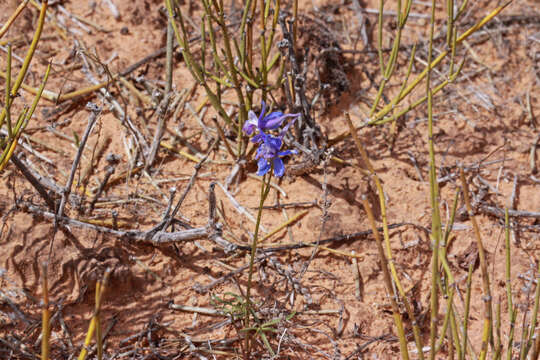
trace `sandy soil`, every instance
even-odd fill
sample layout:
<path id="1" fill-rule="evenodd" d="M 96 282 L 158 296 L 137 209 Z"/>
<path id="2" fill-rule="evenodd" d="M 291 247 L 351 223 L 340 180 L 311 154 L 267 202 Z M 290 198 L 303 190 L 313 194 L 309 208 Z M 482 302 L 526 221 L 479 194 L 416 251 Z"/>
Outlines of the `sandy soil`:
<path id="1" fill-rule="evenodd" d="M 93 309 L 95 284 L 107 268 L 113 269 L 103 304 L 103 328 L 107 331 L 106 354 L 118 358 L 201 358 L 197 354 L 212 357 L 201 349 L 218 349 L 217 358 L 232 358 L 240 353 L 237 328 L 225 317 L 173 310 L 171 304 L 215 309 L 216 300 L 244 290 L 248 274 L 232 276 L 212 287 L 214 281 L 248 264 L 248 251 L 227 252 L 209 240 L 156 246 L 73 226 L 57 232 L 52 220 L 27 210 L 21 204 L 30 202 L 45 210 L 44 203 L 12 164 L 0 176 L 0 212 L 2 216 L 0 264 L 0 358 L 25 358 L 39 351 L 40 262 L 48 261 L 54 359 L 68 358 L 81 347 Z M 501 303 L 503 340 L 509 330 L 505 288 L 504 221 L 485 210 L 485 206 L 540 212 L 539 181 L 531 167 L 530 148 L 538 138 L 540 103 L 539 83 L 540 13 L 534 0 L 514 1 L 486 30 L 468 40 L 464 72 L 458 80 L 435 97 L 435 136 L 438 168 L 442 198 L 442 216 L 447 220 L 458 185 L 456 163 L 464 166 L 478 205 L 477 213 L 492 276 L 494 304 Z M 275 351 L 280 343 L 280 358 L 397 359 L 399 347 L 373 236 L 359 236 L 348 241 L 334 241 L 325 249 L 306 248 L 273 253 L 257 265 L 255 294 L 266 319 L 282 318 L 270 340 Z M 195 162 L 177 152 L 195 153 L 181 141 L 173 152 L 162 148 L 154 167 L 148 173 L 132 170 L 126 148 L 134 138 L 97 93 L 87 98 L 58 104 L 43 99 L 24 140 L 42 155 L 42 159 L 23 149 L 20 154 L 41 174 L 64 187 L 75 155 L 74 134 L 83 135 L 90 113 L 83 105 L 89 100 L 104 108 L 87 144 L 76 179 L 79 183 L 89 167 L 88 189 L 96 188 L 105 175 L 108 153 L 119 157 L 115 173 L 134 172 L 107 187 L 91 216 L 83 214 L 72 204 L 65 209 L 68 216 L 112 228 L 113 211 L 117 213 L 118 229 L 148 230 L 159 223 L 168 203 L 170 187 L 177 187 L 177 200 L 193 175 Z M 164 2 L 114 0 L 120 15 L 116 20 L 106 1 L 56 3 L 51 6 L 51 14 L 26 83 L 36 87 L 46 63 L 52 58 L 53 70 L 47 90 L 64 94 L 90 84 L 87 67 L 100 82 L 106 79 L 101 62 L 114 74 L 166 45 Z M 426 108 L 422 106 L 398 121 L 396 130 L 388 125 L 362 130 L 359 134 L 382 181 L 387 199 L 389 223 L 398 225 L 390 231 L 395 263 L 428 341 L 431 251 Z M 370 229 L 360 198 L 365 193 L 374 199 L 373 186 L 357 167 L 358 154 L 351 138 L 334 145 L 333 154 L 355 166 L 326 162 L 303 176 L 287 176 L 278 184 L 282 192 L 272 190 L 266 205 L 293 204 L 287 208 L 265 210 L 261 221 L 266 233 L 300 213 L 298 221 L 264 240 L 262 246 L 333 238 Z M 314 117 L 330 140 L 348 128 L 342 112 L 348 111 L 357 126 L 376 91 L 370 80 L 379 76 L 377 53 L 366 51 L 342 56 L 343 71 L 328 75 L 332 80 L 343 73 L 347 89 L 334 82 L 330 94 L 317 104 Z M 376 15 L 367 12 L 369 47 L 363 43 L 353 1 L 304 1 L 300 1 L 301 41 L 318 52 L 316 44 L 334 40 L 342 49 L 366 50 L 374 48 Z M 532 308 L 540 243 L 538 218 L 513 217 L 517 238 L 512 241 L 512 290 L 520 313 L 516 333 L 521 335 L 524 310 Z M 157 123 L 152 89 L 164 87 L 165 56 L 158 56 L 125 77 L 149 99 L 145 104 L 123 85 L 109 85 L 109 90 L 120 101 L 149 143 Z M 234 165 L 231 157 L 223 150 L 212 152 L 182 205 L 178 218 L 193 228 L 206 225 L 210 183 L 224 184 Z M 205 154 L 213 141 L 200 130 L 199 115 L 209 127 L 211 110 L 198 110 L 204 96 L 198 87 L 186 97 L 186 107 L 168 122 L 165 141 L 172 144 L 176 128 L 200 154 Z M 460 210 L 448 257 L 460 290 L 456 305 L 462 312 L 467 266 L 478 262 L 471 222 Z M 218 221 L 224 224 L 224 237 L 238 245 L 247 245 L 255 223 L 239 211 L 220 187 L 216 187 Z M 480 268 L 474 268 L 469 335 L 475 352 L 480 348 L 483 306 Z M 13 39 L 15 55 L 24 56 L 38 11 L 30 5 L 4 38 Z M 237 202 L 254 217 L 259 201 L 260 180 L 246 176 L 229 188 Z M 426 41 L 428 8 L 424 2 L 413 3 L 411 19 L 403 40 L 407 53 L 414 41 Z M 474 1 L 460 26 L 461 32 L 498 5 L 495 1 Z M 179 57 L 174 66 L 175 91 L 191 91 L 194 83 Z M 398 61 L 397 76 L 389 85 L 391 93 L 397 92 L 409 59 L 403 54 Z M 351 255 L 357 253 L 362 293 L 357 296 Z M 3 24 L 18 3 L 13 0 L 2 6 L 0 20 Z M 444 8 L 439 7 L 436 33 L 444 24 Z M 184 1 L 193 6 L 193 19 L 199 23 L 198 2 Z M 31 102 L 32 95 L 22 90 L 19 104 Z M 392 17 L 385 20 L 385 32 L 392 34 Z M 377 9 L 376 1 L 361 2 L 366 9 Z M 262 343 L 255 358 L 268 354 Z M 425 69 L 417 60 L 414 75 Z M 426 59 L 425 49 L 416 53 L 419 60 Z M 82 23 L 66 14 L 73 14 L 87 22 Z M 254 164 L 247 164 L 248 172 L 254 173 Z M 447 73 L 434 74 L 435 80 Z"/>

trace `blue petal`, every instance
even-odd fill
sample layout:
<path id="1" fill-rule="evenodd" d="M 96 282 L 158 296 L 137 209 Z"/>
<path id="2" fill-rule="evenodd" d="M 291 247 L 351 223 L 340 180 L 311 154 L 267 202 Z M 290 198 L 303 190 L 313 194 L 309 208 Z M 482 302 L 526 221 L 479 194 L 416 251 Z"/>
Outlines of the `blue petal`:
<path id="1" fill-rule="evenodd" d="M 282 142 L 281 138 L 269 135 L 266 135 L 264 139 L 264 141 L 265 145 L 271 148 L 276 152 L 281 148 Z"/>
<path id="2" fill-rule="evenodd" d="M 255 159 L 258 159 L 262 157 L 263 156 L 263 152 L 262 145 L 258 147 L 256 151 Z"/>
<path id="3" fill-rule="evenodd" d="M 275 157 L 276 157 L 277 152 L 273 148 L 266 145 L 266 143 L 262 143 L 257 149 L 256 159 L 261 157 L 267 159 L 271 159 Z"/>
<path id="4" fill-rule="evenodd" d="M 285 169 L 283 161 L 278 157 L 277 157 L 273 159 L 274 170 L 274 174 L 276 177 L 280 177 L 284 175 Z"/>
<path id="5" fill-rule="evenodd" d="M 264 158 L 260 158 L 258 161 L 258 169 L 257 174 L 258 176 L 262 176 L 264 175 L 270 170 L 271 166 L 269 162 L 265 159 Z"/>
<path id="6" fill-rule="evenodd" d="M 292 150 L 287 150 L 279 152 L 278 153 L 277 155 L 281 157 L 281 156 L 285 156 L 294 154 L 298 154 L 298 151 L 294 149 Z"/>
<path id="7" fill-rule="evenodd" d="M 265 140 L 265 135 L 264 133 L 260 133 L 252 137 L 251 142 L 254 143 L 259 143 Z"/>

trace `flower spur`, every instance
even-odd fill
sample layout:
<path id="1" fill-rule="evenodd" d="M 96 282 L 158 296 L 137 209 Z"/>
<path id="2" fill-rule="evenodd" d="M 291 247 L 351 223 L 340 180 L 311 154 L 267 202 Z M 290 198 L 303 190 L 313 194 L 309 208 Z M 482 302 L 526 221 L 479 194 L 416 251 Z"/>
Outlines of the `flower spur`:
<path id="1" fill-rule="evenodd" d="M 248 120 L 244 124 L 243 131 L 246 135 L 251 136 L 257 128 L 260 134 L 267 130 L 273 130 L 278 128 L 283 122 L 287 118 L 292 118 L 296 119 L 300 114 L 285 114 L 280 111 L 275 111 L 265 116 L 266 107 L 266 103 L 262 100 L 262 106 L 259 118 L 251 109 L 248 113 Z M 260 138 L 255 135 L 251 142 L 259 142 Z M 285 131 L 289 128 L 285 129 Z"/>

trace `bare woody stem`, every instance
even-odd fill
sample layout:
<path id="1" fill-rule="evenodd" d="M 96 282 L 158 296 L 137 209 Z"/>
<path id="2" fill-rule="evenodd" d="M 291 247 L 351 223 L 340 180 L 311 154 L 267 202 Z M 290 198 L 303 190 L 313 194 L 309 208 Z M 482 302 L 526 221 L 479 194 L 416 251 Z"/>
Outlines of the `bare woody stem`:
<path id="1" fill-rule="evenodd" d="M 91 113 L 88 121 L 88 125 L 82 138 L 77 153 L 73 162 L 69 178 L 63 190 L 61 202 L 57 212 L 58 218 L 62 218 L 63 214 L 64 207 L 69 196 L 71 192 L 71 188 L 74 180 L 76 170 L 80 161 L 83 152 L 87 141 L 92 130 L 96 122 L 98 116 L 101 111 L 102 110 L 95 105 L 90 102 L 87 106 L 91 111 Z"/>
<path id="2" fill-rule="evenodd" d="M 13 154 L 10 159 L 15 166 L 19 169 L 24 176 L 37 191 L 47 204 L 47 205 L 53 212 L 55 208 L 55 203 L 53 199 L 49 195 L 45 188 L 37 178 L 33 175 L 31 171 L 29 171 L 25 164 L 14 154 Z"/>

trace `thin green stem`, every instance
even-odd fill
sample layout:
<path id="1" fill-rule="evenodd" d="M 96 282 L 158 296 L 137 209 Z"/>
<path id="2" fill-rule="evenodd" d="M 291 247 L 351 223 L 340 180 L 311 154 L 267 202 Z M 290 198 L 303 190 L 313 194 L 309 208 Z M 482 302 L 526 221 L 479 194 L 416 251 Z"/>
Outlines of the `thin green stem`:
<path id="1" fill-rule="evenodd" d="M 466 285 L 465 309 L 464 311 L 462 329 L 463 336 L 462 337 L 462 348 L 460 354 L 459 360 L 464 360 L 467 349 L 468 337 L 468 324 L 470 309 L 470 304 L 472 288 L 472 280 L 473 266 L 472 263 L 469 267 Z"/>
<path id="2" fill-rule="evenodd" d="M 240 57 L 242 66 L 244 67 L 245 65 L 246 54 L 248 53 L 247 48 L 247 35 L 246 28 L 249 10 L 251 6 L 251 1 L 253 0 L 248 0 L 246 1 L 245 2 L 244 9 L 242 15 L 240 27 L 241 37 Z"/>
<path id="3" fill-rule="evenodd" d="M 496 337 L 495 352 L 492 359 L 496 360 L 500 359 L 502 350 L 501 330 L 501 305 L 500 300 L 497 304 L 496 309 L 495 323 Z"/>
<path id="4" fill-rule="evenodd" d="M 254 262 L 256 254 L 258 242 L 258 236 L 264 203 L 269 193 L 270 187 L 271 174 L 273 170 L 273 166 L 265 176 L 261 184 L 260 200 L 255 227 L 250 256 L 248 278 L 246 293 L 246 299 L 245 324 L 245 328 L 249 328 L 250 324 L 250 316 L 252 308 L 251 293 L 253 272 Z M 246 350 L 249 354 L 250 342 L 249 331 L 246 335 Z"/>
<path id="5" fill-rule="evenodd" d="M 511 315 L 510 322 L 510 329 L 508 337 L 507 350 L 506 360 L 512 360 L 512 354 L 513 346 L 514 342 L 515 324 L 517 316 L 517 307 L 512 308 L 514 309 L 509 309 Z"/>
<path id="6" fill-rule="evenodd" d="M 411 8 L 412 0 L 408 0 L 403 14 L 401 0 L 397 0 L 397 23 L 398 25 L 396 37 L 394 39 L 390 56 L 386 65 L 384 65 L 384 61 L 381 50 L 382 46 L 382 22 L 381 18 L 383 4 L 380 2 L 379 17 L 379 60 L 381 68 L 382 79 L 379 85 L 379 89 L 371 108 L 369 115 L 371 118 L 375 112 L 382 97 L 383 92 L 387 83 L 391 77 L 395 69 L 399 52 L 399 49 L 401 42 L 402 33 Z"/>
<path id="7" fill-rule="evenodd" d="M 461 356 L 461 349 L 462 349 L 460 340 L 459 335 L 458 322 L 456 319 L 456 313 L 454 309 L 452 309 L 451 318 L 451 328 L 453 343 L 453 345 L 457 352 L 459 359 Z"/>
<path id="8" fill-rule="evenodd" d="M 38 43 L 41 36 L 45 21 L 45 18 L 48 6 L 48 0 L 43 0 L 39 17 L 36 30 L 29 49 L 24 60 L 22 67 L 11 89 L 11 96 L 14 97 L 16 96 L 18 91 L 22 84 L 29 67 Z M 0 124 L 4 124 L 3 123 L 7 115 L 8 114 L 5 107 L 0 115 Z"/>
<path id="9" fill-rule="evenodd" d="M 526 341 L 524 353 L 524 359 L 533 345 L 535 338 L 536 329 L 539 309 L 540 303 L 540 263 L 537 270 L 535 299 L 530 328 L 528 339 Z"/>
<path id="10" fill-rule="evenodd" d="M 510 226 L 508 209 L 506 207 L 505 212 L 505 247 L 506 245 L 505 253 L 506 257 L 505 258 L 506 262 L 505 267 L 506 283 L 507 301 L 509 312 L 509 317 L 511 320 L 512 316 L 513 303 L 512 299 L 511 278 L 511 269 L 510 236 Z"/>
<path id="11" fill-rule="evenodd" d="M 431 66 L 433 50 L 434 25 L 435 19 L 435 0 L 432 1 L 428 53 L 428 65 L 426 79 L 426 94 L 428 102 L 428 140 L 430 164 L 430 169 L 429 173 L 432 214 L 432 231 L 431 240 L 433 241 L 432 258 L 432 272 L 431 305 L 430 342 L 431 351 L 429 359 L 434 360 L 436 353 L 436 343 L 438 327 L 439 297 L 438 288 L 437 284 L 440 278 L 439 271 L 439 249 L 441 238 L 441 222 L 439 210 L 439 197 L 438 184 L 436 180 L 436 176 L 435 155 L 433 137 L 433 95 L 431 89 Z"/>
<path id="12" fill-rule="evenodd" d="M 449 288 L 448 284 L 444 284 L 442 277 L 438 277 L 438 281 L 441 292 L 447 296 L 446 308 L 446 312 L 444 318 L 443 324 L 439 339 L 436 347 L 434 353 L 437 353 L 443 345 L 445 339 L 447 335 L 448 327 L 450 325 L 452 313 L 453 305 L 453 289 L 449 291 L 448 288 Z M 449 343 L 449 347 L 453 346 L 453 344 Z"/>
<path id="13" fill-rule="evenodd" d="M 211 2 L 218 13 L 218 24 L 221 29 L 223 37 L 223 41 L 227 63 L 228 70 L 228 74 L 235 90 L 239 104 L 239 119 L 237 129 L 238 152 L 237 156 L 240 158 L 243 150 L 243 137 L 242 128 L 247 117 L 246 103 L 244 97 L 233 57 L 231 43 L 231 39 L 228 28 L 225 21 L 225 16 L 223 4 L 218 5 L 216 1 L 214 0 Z M 206 0 L 202 2 L 206 5 Z M 206 13 L 210 12 L 209 8 Z"/>
<path id="14" fill-rule="evenodd" d="M 27 125 L 35 110 L 44 90 L 45 85 L 46 85 L 51 68 L 51 64 L 49 63 L 43 80 L 35 96 L 32 104 L 29 109 L 26 105 L 19 115 L 17 121 L 13 130 L 13 137 L 7 141 L 0 150 L 0 172 L 4 169 L 11 157 L 14 151 L 18 141 L 23 131 Z"/>
<path id="15" fill-rule="evenodd" d="M 169 18 L 174 19 L 176 14 L 177 15 L 182 33 L 182 36 L 178 27 L 175 21 L 171 21 L 175 36 L 178 43 L 182 49 L 182 54 L 187 67 L 196 82 L 200 85 L 204 87 L 208 99 L 213 107 L 226 122 L 228 124 L 232 124 L 232 121 L 226 112 L 223 108 L 219 98 L 211 89 L 207 82 L 205 80 L 205 72 L 195 60 L 191 52 L 187 32 L 180 9 L 175 7 L 173 1 L 175 0 L 165 0 L 166 7 L 168 12 Z"/>
<path id="16" fill-rule="evenodd" d="M 378 15 L 378 32 L 377 37 L 378 49 L 379 65 L 382 77 L 383 75 L 384 77 L 384 69 L 383 46 L 383 18 L 384 4 L 384 0 L 379 0 Z"/>
<path id="17" fill-rule="evenodd" d="M 12 48 L 11 44 L 7 44 L 7 55 L 6 78 L 6 87 L 5 91 L 6 93 L 5 100 L 6 118 L 8 129 L 8 137 L 11 142 L 13 135 L 13 131 L 12 127 L 10 110 L 11 104 L 11 99 L 12 99 L 10 91 L 11 91 L 11 70 L 12 52 Z M 0 128 L 4 125 L 0 122 Z"/>
<path id="18" fill-rule="evenodd" d="M 452 0 L 447 0 L 447 46 L 450 47 L 452 46 L 452 42 L 454 29 L 454 1 Z"/>

